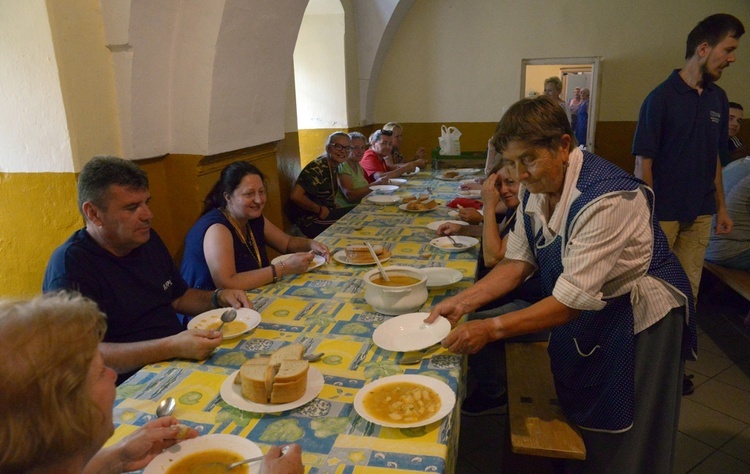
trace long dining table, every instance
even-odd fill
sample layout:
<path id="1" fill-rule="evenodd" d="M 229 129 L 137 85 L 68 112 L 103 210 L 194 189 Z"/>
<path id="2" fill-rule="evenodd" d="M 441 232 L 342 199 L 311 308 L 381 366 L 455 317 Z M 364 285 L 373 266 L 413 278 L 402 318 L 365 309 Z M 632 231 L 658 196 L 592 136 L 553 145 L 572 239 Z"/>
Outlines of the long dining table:
<path id="1" fill-rule="evenodd" d="M 301 444 L 306 472 L 316 473 L 405 472 L 454 472 L 458 447 L 460 403 L 464 396 L 466 368 L 466 358 L 440 349 L 426 356 L 417 365 L 402 365 L 399 360 L 407 353 L 384 350 L 373 343 L 373 333 L 380 324 L 393 317 L 378 313 L 365 301 L 363 275 L 375 266 L 346 265 L 332 259 L 329 263 L 302 274 L 287 276 L 277 283 L 248 291 L 248 295 L 261 317 L 261 323 L 243 336 L 226 341 L 205 361 L 171 360 L 146 366 L 118 387 L 114 410 L 115 433 L 109 443 L 115 442 L 154 418 L 158 402 L 169 395 L 178 401 L 174 416 L 203 434 L 232 434 L 252 440 L 265 452 L 272 445 Z M 315 239 L 329 246 L 332 255 L 350 244 L 372 243 L 381 245 L 391 252 L 391 258 L 383 264 L 417 267 L 449 267 L 461 272 L 464 279 L 446 288 L 430 289 L 427 301 L 419 311 L 426 311 L 442 299 L 456 294 L 473 283 L 479 247 L 452 254 L 432 247 L 428 243 L 437 235 L 425 225 L 437 220 L 455 219 L 445 205 L 457 196 L 459 182 L 438 179 L 440 171 L 422 171 L 408 179 L 395 194 L 400 197 L 428 192 L 441 204 L 433 211 L 417 213 L 401 210 L 398 203 L 387 205 L 375 204 L 366 199 Z M 278 413 L 257 413 L 242 410 L 227 403 L 220 394 L 222 384 L 249 358 L 270 352 L 292 342 L 302 343 L 309 351 L 326 353 L 320 361 L 310 364 L 323 375 L 324 385 L 319 395 L 303 406 Z M 352 404 L 357 393 L 366 383 L 395 374 L 419 374 L 443 380 L 454 392 L 458 401 L 451 413 L 439 421 L 416 428 L 386 428 L 368 421 L 358 415 Z"/>

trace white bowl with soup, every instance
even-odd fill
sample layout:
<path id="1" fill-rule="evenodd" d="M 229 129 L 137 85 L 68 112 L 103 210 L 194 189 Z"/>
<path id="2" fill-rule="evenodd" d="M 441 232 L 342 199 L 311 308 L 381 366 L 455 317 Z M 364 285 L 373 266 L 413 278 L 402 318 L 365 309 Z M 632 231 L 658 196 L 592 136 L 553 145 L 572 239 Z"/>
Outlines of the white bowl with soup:
<path id="1" fill-rule="evenodd" d="M 365 299 L 377 312 L 389 315 L 398 315 L 417 311 L 426 302 L 428 295 L 426 283 L 428 275 L 419 269 L 403 266 L 390 266 L 383 268 L 391 281 L 386 283 L 377 268 L 366 273 L 364 277 L 365 289 Z"/>

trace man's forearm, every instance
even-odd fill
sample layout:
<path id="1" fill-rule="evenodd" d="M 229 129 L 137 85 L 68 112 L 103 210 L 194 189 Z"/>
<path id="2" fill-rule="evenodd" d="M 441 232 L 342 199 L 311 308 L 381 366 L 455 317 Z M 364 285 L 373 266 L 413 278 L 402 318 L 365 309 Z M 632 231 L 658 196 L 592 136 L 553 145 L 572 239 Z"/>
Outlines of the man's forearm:
<path id="1" fill-rule="evenodd" d="M 114 370 L 119 374 L 131 372 L 139 369 L 148 364 L 167 360 L 176 357 L 175 349 L 171 337 L 163 338 L 144 341 L 124 343 L 119 343 L 103 342 L 99 344 L 99 350 L 101 351 L 105 364 Z"/>
<path id="2" fill-rule="evenodd" d="M 638 178 L 645 182 L 649 187 L 653 188 L 653 184 L 652 165 L 653 161 L 652 158 L 643 156 L 636 156 L 635 160 L 635 164 L 634 175 Z"/>
<path id="3" fill-rule="evenodd" d="M 723 188 L 723 183 L 722 168 L 721 163 L 719 158 L 717 156 L 717 161 L 716 172 L 714 181 L 715 185 L 715 196 L 717 211 L 722 211 L 726 209 L 725 198 Z"/>

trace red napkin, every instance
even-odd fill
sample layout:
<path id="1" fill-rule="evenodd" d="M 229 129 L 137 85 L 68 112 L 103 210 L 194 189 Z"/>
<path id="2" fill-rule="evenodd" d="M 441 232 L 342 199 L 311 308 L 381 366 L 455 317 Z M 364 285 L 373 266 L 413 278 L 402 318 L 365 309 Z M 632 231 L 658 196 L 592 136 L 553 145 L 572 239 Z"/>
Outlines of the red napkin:
<path id="1" fill-rule="evenodd" d="M 471 207 L 477 209 L 481 209 L 483 206 L 482 202 L 477 200 L 466 198 L 456 198 L 446 205 L 452 208 L 457 208 L 459 205 L 466 208 Z"/>

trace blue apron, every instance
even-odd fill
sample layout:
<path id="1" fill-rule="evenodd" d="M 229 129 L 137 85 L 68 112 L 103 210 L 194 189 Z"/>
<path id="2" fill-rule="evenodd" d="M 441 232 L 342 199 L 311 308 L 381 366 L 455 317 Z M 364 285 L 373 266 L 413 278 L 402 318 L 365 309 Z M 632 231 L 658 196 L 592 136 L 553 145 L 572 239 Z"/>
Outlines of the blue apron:
<path id="1" fill-rule="evenodd" d="M 635 355 L 634 320 L 629 293 L 619 296 L 606 299 L 606 306 L 598 311 L 582 311 L 577 318 L 561 326 L 552 329 L 548 350 L 560 406 L 568 417 L 581 428 L 609 431 L 628 430 L 633 424 Z M 582 193 L 571 205 L 563 235 L 568 235 L 581 211 L 588 205 L 608 193 L 637 190 L 643 183 L 602 158 L 584 151 L 582 167 L 576 187 Z M 682 358 L 693 358 L 697 346 L 691 289 L 685 274 L 676 257 L 670 252 L 667 241 L 652 212 L 652 227 L 654 235 L 653 256 L 647 273 L 668 282 L 687 296 L 689 307 L 689 322 L 684 332 Z M 562 236 L 558 235 L 550 242 L 545 242 L 541 230 L 534 236 L 530 216 L 523 214 L 524 230 L 530 246 L 535 253 L 545 293 L 551 295 L 557 279 L 563 273 L 562 256 Z M 525 208 L 528 202 L 529 194 L 527 190 L 522 198 Z M 653 199 L 648 192 L 649 207 L 653 210 Z"/>

